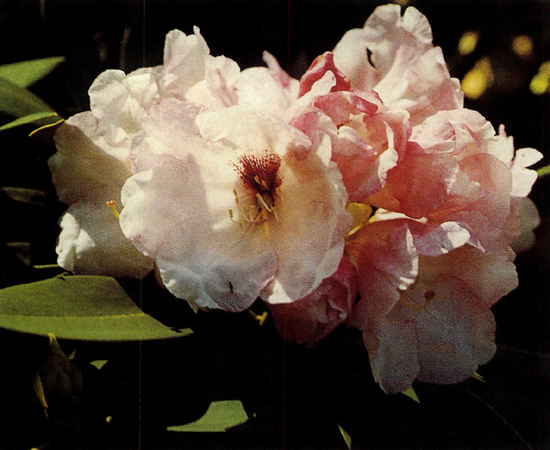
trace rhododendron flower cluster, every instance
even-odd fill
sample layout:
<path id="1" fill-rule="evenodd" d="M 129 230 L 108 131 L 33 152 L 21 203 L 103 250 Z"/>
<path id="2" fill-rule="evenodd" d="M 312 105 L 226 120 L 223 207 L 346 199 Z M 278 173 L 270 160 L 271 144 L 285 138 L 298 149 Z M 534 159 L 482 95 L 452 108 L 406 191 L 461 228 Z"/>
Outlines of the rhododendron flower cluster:
<path id="1" fill-rule="evenodd" d="M 417 9 L 386 5 L 377 8 L 362 29 L 349 30 L 333 50 L 318 57 L 299 81 L 291 78 L 267 52 L 264 56 L 267 66 L 242 70 L 229 57 L 213 56 L 197 28 L 191 36 L 175 30 L 167 34 L 163 65 L 129 73 L 111 70 L 100 75 L 90 89 L 91 110 L 69 118 L 56 132 L 57 153 L 49 161 L 60 200 L 68 204 L 57 249 L 61 266 L 76 273 L 140 278 L 155 270 L 161 285 L 196 308 L 242 312 L 259 298 L 269 306 L 275 325 L 285 339 L 311 347 L 342 323 L 361 330 L 375 378 L 385 392 L 402 392 L 416 380 L 450 384 L 466 379 L 493 356 L 495 324 L 490 306 L 518 285 L 511 244 L 523 233 L 528 236 L 537 221 L 537 211 L 527 198 L 537 174 L 528 168 L 542 156 L 534 149 L 516 150 L 502 127 L 497 131 L 479 113 L 464 108 L 460 83 L 449 74 L 440 49 L 433 46 L 429 22 Z"/>

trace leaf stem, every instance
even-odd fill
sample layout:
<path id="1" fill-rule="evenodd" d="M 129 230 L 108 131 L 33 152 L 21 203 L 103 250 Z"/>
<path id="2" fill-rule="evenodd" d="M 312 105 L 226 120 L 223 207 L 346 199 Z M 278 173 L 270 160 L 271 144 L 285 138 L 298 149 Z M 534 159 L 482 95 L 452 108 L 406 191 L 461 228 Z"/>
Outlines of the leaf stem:
<path id="1" fill-rule="evenodd" d="M 550 165 L 547 165 L 547 166 L 540 168 L 536 171 L 537 173 L 538 178 L 549 175 L 550 173 Z"/>

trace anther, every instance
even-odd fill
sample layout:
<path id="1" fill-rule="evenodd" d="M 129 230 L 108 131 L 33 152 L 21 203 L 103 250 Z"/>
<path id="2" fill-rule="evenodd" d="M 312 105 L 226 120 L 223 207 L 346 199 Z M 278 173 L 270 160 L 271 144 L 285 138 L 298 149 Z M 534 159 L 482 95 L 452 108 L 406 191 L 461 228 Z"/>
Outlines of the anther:
<path id="1" fill-rule="evenodd" d="M 115 218 L 120 219 L 120 215 L 116 208 L 117 202 L 118 201 L 112 200 L 106 202 L 106 206 L 110 209 Z"/>

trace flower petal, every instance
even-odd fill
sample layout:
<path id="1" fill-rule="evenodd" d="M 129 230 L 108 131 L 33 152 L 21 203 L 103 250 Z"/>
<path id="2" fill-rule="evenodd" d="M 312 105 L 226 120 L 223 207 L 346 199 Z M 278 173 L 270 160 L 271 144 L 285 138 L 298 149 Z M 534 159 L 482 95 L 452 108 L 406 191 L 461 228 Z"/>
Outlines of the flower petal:
<path id="1" fill-rule="evenodd" d="M 376 322 L 385 316 L 393 307 L 399 296 L 399 291 L 405 289 L 413 283 L 418 273 L 418 255 L 414 244 L 412 235 L 405 221 L 396 220 L 394 221 L 372 222 L 365 225 L 353 235 L 346 245 L 346 254 L 358 270 L 358 287 L 361 299 L 354 309 L 351 323 L 362 329 L 364 322 Z"/>
<path id="2" fill-rule="evenodd" d="M 84 200 L 105 202 L 111 200 L 119 200 L 120 194 L 120 189 L 130 173 L 129 142 L 119 146 L 111 146 L 105 141 L 98 128 L 96 120 L 91 112 L 84 112 L 71 117 L 57 129 L 55 137 L 57 152 L 49 159 L 48 163 L 53 176 L 53 182 L 55 186 L 60 200 L 68 204 Z"/>
<path id="3" fill-rule="evenodd" d="M 65 269 L 77 274 L 96 275 L 108 274 L 115 277 L 127 277 L 142 278 L 152 270 L 154 261 L 138 252 L 122 233 L 118 221 L 107 207 L 104 202 L 78 202 L 71 205 L 62 218 L 60 225 L 62 229 L 56 249 L 58 256 L 58 264 Z"/>
<path id="4" fill-rule="evenodd" d="M 494 342 L 495 323 L 490 308 L 493 303 L 517 286 L 517 274 L 507 255 L 488 255 L 468 245 L 441 256 L 420 258 L 418 279 L 410 288 L 402 292 L 399 301 L 385 319 L 379 322 L 375 332 L 379 345 L 372 353 L 371 364 L 380 384 L 386 392 L 400 392 L 408 387 L 416 379 L 427 382 L 442 383 L 454 383 L 462 381 L 473 375 L 479 365 L 488 362 L 494 354 L 496 348 Z M 373 337 L 366 334 L 365 342 L 372 342 Z M 372 334 L 373 330 L 366 330 Z"/>
<path id="5" fill-rule="evenodd" d="M 240 311 L 250 306 L 268 282 L 273 278 L 276 268 L 276 257 L 259 231 L 246 233 L 231 220 L 229 209 L 235 204 L 232 188 L 235 178 L 234 170 L 220 170 L 220 165 L 212 165 L 216 158 L 198 161 L 191 153 L 186 160 L 173 160 L 171 164 L 164 164 L 135 175 L 128 180 L 122 191 L 124 208 L 121 214 L 121 226 L 125 234 L 139 250 L 156 259 L 165 286 L 176 296 L 191 301 L 204 308 L 220 308 L 230 311 Z"/>
<path id="6" fill-rule="evenodd" d="M 271 304 L 270 309 L 278 331 L 286 340 L 310 347 L 332 332 L 337 326 L 345 321 L 349 315 L 357 293 L 357 287 L 355 269 L 345 256 L 340 263 L 336 272 L 323 280 L 319 287 L 303 298 L 292 303 L 282 304 Z"/>
<path id="7" fill-rule="evenodd" d="M 146 110 L 159 98 L 158 87 L 152 70 L 142 69 L 126 76 L 121 70 L 108 70 L 100 74 L 89 89 L 91 110 L 98 122 L 98 128 L 104 139 L 112 145 L 122 145 L 126 139 L 140 130 L 139 124 L 146 115 Z"/>
<path id="8" fill-rule="evenodd" d="M 278 269 L 276 279 L 262 295 L 263 299 L 270 303 L 286 303 L 300 299 L 319 286 L 323 279 L 333 274 L 336 270 L 343 254 L 344 238 L 351 225 L 351 218 L 345 209 L 345 190 L 341 187 L 342 183 L 340 173 L 334 164 L 328 170 L 314 154 L 309 154 L 307 160 L 290 152 L 284 160 L 288 169 L 281 173 L 284 179 L 279 192 L 280 198 L 277 208 L 278 219 L 270 225 L 270 241 L 278 259 Z M 334 185 L 340 185 L 336 190 Z"/>
<path id="9" fill-rule="evenodd" d="M 161 84 L 164 91 L 166 91 L 173 97 L 183 100 L 188 90 L 193 86 L 204 79 L 206 60 L 209 55 L 209 49 L 204 39 L 201 35 L 198 28 L 195 27 L 193 35 L 186 35 L 182 32 L 178 30 L 173 30 L 168 33 L 165 40 L 163 72 Z"/>

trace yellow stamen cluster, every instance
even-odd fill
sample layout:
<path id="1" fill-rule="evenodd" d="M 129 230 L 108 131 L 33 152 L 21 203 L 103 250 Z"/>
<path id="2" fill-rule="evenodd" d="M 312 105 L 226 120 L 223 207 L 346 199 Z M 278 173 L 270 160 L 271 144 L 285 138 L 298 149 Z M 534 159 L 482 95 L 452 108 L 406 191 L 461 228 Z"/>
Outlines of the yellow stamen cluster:
<path id="1" fill-rule="evenodd" d="M 274 218 L 278 220 L 275 204 L 278 196 L 277 191 L 282 181 L 279 175 L 281 161 L 279 156 L 266 150 L 261 156 L 247 155 L 240 158 L 239 163 L 235 165 L 241 184 L 244 189 L 244 194 L 240 197 L 235 188 L 234 192 L 236 205 L 239 209 L 240 224 L 246 233 L 250 232 L 255 226 L 260 226 L 265 236 L 269 238 L 269 214 L 273 214 Z M 229 217 L 234 221 L 234 211 L 229 209 Z"/>
<path id="2" fill-rule="evenodd" d="M 237 222 L 243 229 L 245 233 L 249 232 L 256 226 L 261 226 L 262 231 L 266 237 L 269 237 L 269 213 L 273 214 L 274 218 L 278 220 L 277 212 L 273 201 L 270 201 L 259 193 L 258 193 L 251 199 L 247 201 L 241 201 L 236 190 L 234 189 L 235 201 L 239 209 L 239 213 L 240 221 L 235 220 L 235 214 L 231 208 L 229 211 L 229 215 L 232 221 Z"/>

